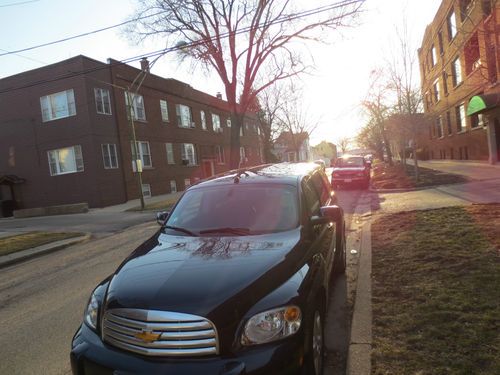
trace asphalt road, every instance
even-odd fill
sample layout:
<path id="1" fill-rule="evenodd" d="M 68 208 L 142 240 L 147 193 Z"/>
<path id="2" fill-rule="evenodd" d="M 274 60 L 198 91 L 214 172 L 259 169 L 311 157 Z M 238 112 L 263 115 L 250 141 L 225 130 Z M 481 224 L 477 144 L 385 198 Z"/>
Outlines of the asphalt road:
<path id="1" fill-rule="evenodd" d="M 0 374 L 71 374 L 69 359 L 70 345 L 72 336 L 81 322 L 85 305 L 92 290 L 99 282 L 112 272 L 131 251 L 158 228 L 155 221 L 130 228 L 114 234 L 37 258 L 3 269 L 0 275 L 0 325 L 1 329 L 0 342 Z M 348 341 L 349 321 L 355 277 L 354 269 L 357 262 L 357 255 L 350 254 L 349 250 L 360 246 L 356 230 L 361 222 L 359 218 L 369 204 L 364 198 L 364 207 L 360 212 L 356 211 L 357 203 L 364 194 L 360 191 L 355 190 L 347 192 L 339 192 L 340 200 L 345 211 L 348 225 L 348 269 L 347 276 L 338 278 L 330 300 L 330 309 L 327 317 L 326 338 L 327 355 L 325 374 L 334 375 L 345 373 L 345 361 Z M 64 231 L 69 226 L 85 232 L 92 228 L 99 229 L 99 224 L 90 222 L 81 223 L 81 220 L 73 220 L 68 214 L 64 217 L 54 217 L 46 218 L 54 221 L 48 224 L 38 223 L 39 227 L 60 222 L 66 224 Z M 127 224 L 121 221 L 113 230 Z M 109 233 L 109 228 L 103 232 Z"/>
<path id="2" fill-rule="evenodd" d="M 0 219 L 0 233 L 7 232 L 46 231 L 88 232 L 98 237 L 117 232 L 134 225 L 149 222 L 155 222 L 155 212 L 105 212 L 98 210 L 80 214 L 37 217 L 19 219 L 11 218 L 4 218 Z"/>

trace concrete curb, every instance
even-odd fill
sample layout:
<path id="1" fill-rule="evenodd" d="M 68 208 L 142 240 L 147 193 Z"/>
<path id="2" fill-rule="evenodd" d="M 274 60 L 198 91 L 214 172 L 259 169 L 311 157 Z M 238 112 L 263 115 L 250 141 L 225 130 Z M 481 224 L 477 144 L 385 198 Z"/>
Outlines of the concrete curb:
<path id="1" fill-rule="evenodd" d="M 0 257 L 0 269 L 15 264 L 25 261 L 32 258 L 40 256 L 63 249 L 70 246 L 89 240 L 92 234 L 88 233 L 83 236 L 65 239 L 63 240 L 57 241 L 43 245 L 29 249 L 24 250 L 10 254 L 6 255 Z"/>
<path id="2" fill-rule="evenodd" d="M 360 256 L 353 315 L 352 320 L 348 354 L 347 361 L 347 375 L 366 375 L 371 373 L 372 326 L 372 307 L 371 302 L 372 294 L 371 283 L 372 265 L 371 242 L 371 224 L 369 220 L 362 228 L 360 250 Z"/>

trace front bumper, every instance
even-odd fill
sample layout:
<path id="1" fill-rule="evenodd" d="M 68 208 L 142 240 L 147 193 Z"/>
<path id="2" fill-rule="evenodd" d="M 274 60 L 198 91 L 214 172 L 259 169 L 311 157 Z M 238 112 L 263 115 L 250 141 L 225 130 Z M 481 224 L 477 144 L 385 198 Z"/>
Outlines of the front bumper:
<path id="1" fill-rule="evenodd" d="M 199 358 L 151 358 L 120 350 L 102 342 L 95 332 L 83 324 L 73 338 L 71 354 L 70 353 L 72 372 L 76 375 L 119 375 L 148 374 L 189 375 L 193 374 L 214 375 L 258 375 L 271 374 L 275 375 L 296 374 L 300 371 L 303 355 L 303 344 L 302 332 L 297 333 L 293 338 L 246 349 L 236 356 L 222 356 Z"/>

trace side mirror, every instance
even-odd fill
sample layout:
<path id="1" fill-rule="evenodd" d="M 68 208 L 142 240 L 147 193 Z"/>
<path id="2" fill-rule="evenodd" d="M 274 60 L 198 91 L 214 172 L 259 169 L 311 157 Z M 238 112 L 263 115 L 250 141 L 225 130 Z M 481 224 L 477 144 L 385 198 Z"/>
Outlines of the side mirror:
<path id="1" fill-rule="evenodd" d="M 320 208 L 320 215 L 311 217 L 311 225 L 315 225 L 326 224 L 333 222 L 340 223 L 343 219 L 343 213 L 342 208 L 336 205 L 329 206 L 324 206 Z"/>
<path id="2" fill-rule="evenodd" d="M 157 223 L 161 226 L 163 226 L 170 213 L 169 211 L 162 211 L 164 212 L 160 212 L 156 213 L 156 219 Z"/>

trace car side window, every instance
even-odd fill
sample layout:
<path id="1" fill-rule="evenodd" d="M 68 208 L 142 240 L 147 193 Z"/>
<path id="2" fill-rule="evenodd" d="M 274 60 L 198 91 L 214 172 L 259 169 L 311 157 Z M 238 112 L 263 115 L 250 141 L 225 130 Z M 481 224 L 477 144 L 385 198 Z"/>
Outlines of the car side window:
<path id="1" fill-rule="evenodd" d="M 316 190 L 313 183 L 312 179 L 308 179 L 305 183 L 302 184 L 305 200 L 310 215 L 319 215 L 320 209 L 320 200 Z"/>
<path id="2" fill-rule="evenodd" d="M 329 188 L 329 185 L 327 181 L 327 179 L 325 183 L 326 175 L 324 180 L 323 175 L 325 174 L 319 173 L 315 173 L 312 177 L 311 179 L 313 183 L 315 189 L 320 198 L 320 206 L 324 206 L 328 204 L 328 201 L 331 196 Z"/>

